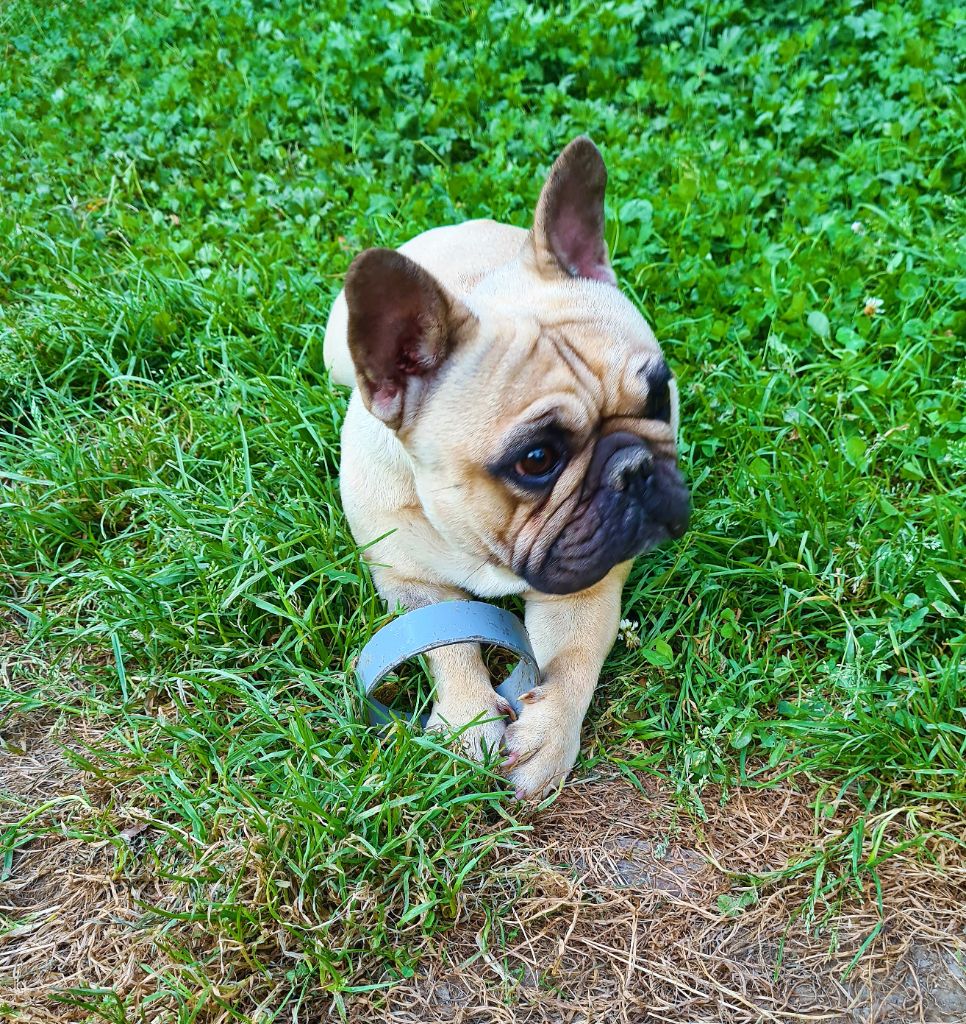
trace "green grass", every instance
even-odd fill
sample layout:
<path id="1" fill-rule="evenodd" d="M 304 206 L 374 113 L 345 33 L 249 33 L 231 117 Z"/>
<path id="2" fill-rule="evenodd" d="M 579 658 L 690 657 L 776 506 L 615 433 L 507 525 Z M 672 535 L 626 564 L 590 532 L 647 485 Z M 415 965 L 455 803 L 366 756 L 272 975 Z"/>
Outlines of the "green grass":
<path id="1" fill-rule="evenodd" d="M 85 762 L 153 816 L 153 870 L 189 886 L 182 916 L 208 937 L 241 941 L 256 972 L 285 944 L 303 954 L 281 982 L 285 1001 L 321 985 L 333 998 L 410 973 L 424 936 L 444 933 L 495 844 L 514 841 L 516 812 L 492 777 L 403 729 L 381 739 L 360 724 L 350 659 L 385 619 L 341 514 L 335 477 L 345 395 L 330 386 L 321 363 L 322 325 L 351 256 L 369 244 L 396 245 L 424 228 L 479 215 L 526 225 L 546 167 L 571 136 L 587 131 L 601 147 L 610 169 L 608 239 L 621 283 L 653 324 L 682 385 L 683 461 L 694 491 L 693 529 L 682 542 L 642 559 L 626 589 L 624 615 L 640 623 L 639 640 L 614 649 L 585 732 L 584 759 L 664 776 L 695 807 L 707 783 L 764 785 L 789 775 L 856 792 L 871 812 L 929 799 L 958 812 L 966 795 L 966 667 L 963 663 L 966 507 L 966 300 L 963 9 L 942 2 L 749 5 L 739 0 L 671 4 L 373 3 L 13 3 L 0 9 L 0 604 L 50 670 L 13 670 L 0 723 L 25 714 L 109 729 Z M 113 838 L 125 870 L 121 806 L 83 815 L 70 827 Z M 3 832 L 0 871 L 45 824 L 37 817 Z M 202 980 L 178 997 L 185 1023 L 222 997 Z"/>

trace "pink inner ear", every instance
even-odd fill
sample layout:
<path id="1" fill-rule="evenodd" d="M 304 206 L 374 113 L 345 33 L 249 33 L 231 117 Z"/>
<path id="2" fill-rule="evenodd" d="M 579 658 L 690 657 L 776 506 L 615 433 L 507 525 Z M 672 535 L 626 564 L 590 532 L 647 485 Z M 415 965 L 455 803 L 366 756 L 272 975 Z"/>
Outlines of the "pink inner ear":
<path id="1" fill-rule="evenodd" d="M 564 205 L 558 211 L 549 233 L 549 239 L 554 253 L 567 271 L 573 276 L 593 279 L 609 284 L 616 284 L 616 278 L 609 265 L 602 237 L 602 224 L 593 222 L 598 219 L 576 208 Z"/>
<path id="2" fill-rule="evenodd" d="M 398 346 L 394 365 L 398 374 L 404 376 L 423 376 L 432 369 L 436 362 L 422 348 L 418 318 L 413 317 L 401 332 L 397 341 Z"/>
<path id="3" fill-rule="evenodd" d="M 373 399 L 385 404 L 390 403 L 398 394 L 400 389 L 399 385 L 389 381 L 381 381 L 372 385 L 372 393 Z"/>
<path id="4" fill-rule="evenodd" d="M 387 381 L 370 382 L 371 387 L 370 398 L 370 407 L 375 414 L 387 422 L 397 419 L 401 415 L 402 401 L 400 388 L 397 384 Z"/>
<path id="5" fill-rule="evenodd" d="M 378 414 L 388 418 L 401 402 L 401 394 L 406 388 L 406 378 L 427 376 L 440 361 L 423 350 L 417 317 L 412 317 L 409 322 L 398 325 L 397 343 L 399 348 L 395 351 L 395 359 L 385 365 L 382 376 L 370 382 L 372 387 L 371 400 Z"/>

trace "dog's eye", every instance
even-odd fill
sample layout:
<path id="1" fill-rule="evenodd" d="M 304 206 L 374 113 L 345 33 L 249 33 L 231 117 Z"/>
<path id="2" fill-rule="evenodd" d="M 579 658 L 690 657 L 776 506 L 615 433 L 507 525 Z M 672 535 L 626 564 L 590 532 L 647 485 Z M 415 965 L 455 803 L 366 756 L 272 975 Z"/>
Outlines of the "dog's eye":
<path id="1" fill-rule="evenodd" d="M 514 468 L 518 476 L 525 480 L 534 481 L 547 477 L 557 468 L 560 460 L 560 453 L 550 445 L 543 445 L 534 448 L 529 451 L 515 464 Z"/>

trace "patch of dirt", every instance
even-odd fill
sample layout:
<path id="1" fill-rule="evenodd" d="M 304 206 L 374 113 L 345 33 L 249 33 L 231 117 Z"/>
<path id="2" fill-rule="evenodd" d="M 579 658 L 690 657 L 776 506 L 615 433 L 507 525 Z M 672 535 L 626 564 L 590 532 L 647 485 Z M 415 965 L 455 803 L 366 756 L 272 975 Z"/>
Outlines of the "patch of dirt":
<path id="1" fill-rule="evenodd" d="M 387 994 L 354 1004 L 352 1021 L 403 1024 L 432 1021 L 594 1024 L 818 1022 L 849 1024 L 951 1024 L 966 1021 L 966 861 L 957 842 L 942 838 L 930 844 L 931 862 L 900 852 L 879 864 L 882 916 L 871 876 L 863 889 L 834 884 L 808 920 L 806 913 L 815 872 L 755 889 L 745 876 L 779 871 L 824 845 L 839 843 L 859 813 L 843 802 L 831 818 L 815 819 L 812 794 L 777 789 L 736 793 L 704 823 L 679 815 L 668 793 L 651 784 L 643 795 L 626 781 L 608 780 L 571 788 L 535 820 L 529 853 L 512 852 L 496 867 L 480 910 L 458 923 L 440 952 L 424 960 L 418 976 Z M 903 839 L 906 823 L 898 817 L 881 823 L 882 850 Z M 496 919 L 503 925 L 504 949 L 495 949 Z M 869 945 L 850 972 L 848 968 L 866 941 Z M 816 883 L 820 892 L 829 884 L 829 872 Z M 524 895 L 513 898 L 522 878 Z"/>
<path id="2" fill-rule="evenodd" d="M 135 978 L 144 976 L 141 962 L 154 956 L 148 937 L 137 930 L 144 916 L 139 900 L 155 902 L 163 897 L 159 883 L 132 858 L 123 873 L 118 870 L 118 850 L 110 842 L 82 837 L 90 817 L 106 811 L 111 795 L 74 766 L 65 752 L 100 738 L 95 731 L 63 737 L 47 718 L 31 721 L 21 718 L 0 733 L 0 834 L 15 844 L 9 873 L 0 872 L 0 1004 L 17 1013 L 13 1020 L 36 1022 L 85 1019 L 87 1015 L 48 1000 L 51 993 L 71 986 L 131 988 Z M 17 849 L 20 822 L 29 827 L 31 820 L 43 834 Z M 122 845 L 139 827 L 134 824 L 118 838 Z"/>

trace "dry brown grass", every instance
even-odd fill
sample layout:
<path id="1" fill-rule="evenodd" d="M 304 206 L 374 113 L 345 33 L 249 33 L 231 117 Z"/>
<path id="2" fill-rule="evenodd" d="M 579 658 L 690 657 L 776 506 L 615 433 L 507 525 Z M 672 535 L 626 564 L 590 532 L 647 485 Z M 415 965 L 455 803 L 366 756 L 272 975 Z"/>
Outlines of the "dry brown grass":
<path id="1" fill-rule="evenodd" d="M 31 815 L 47 834 L 15 852 L 12 874 L 0 884 L 0 921 L 6 919 L 9 927 L 0 932 L 0 988 L 3 1002 L 17 1010 L 17 1021 L 71 1020 L 74 1011 L 51 1002 L 48 996 L 71 986 L 115 987 L 124 992 L 144 973 L 139 964 L 151 947 L 151 937 L 137 929 L 145 914 L 139 901 L 153 902 L 165 897 L 160 884 L 145 866 L 132 859 L 123 874 L 116 872 L 117 850 L 108 841 L 83 838 L 87 821 L 110 805 L 111 789 L 88 778 L 71 764 L 64 751 L 99 740 L 97 730 L 64 733 L 48 719 L 30 723 L 22 718 L 4 732 L 5 747 L 0 767 L 0 832 Z"/>
<path id="2" fill-rule="evenodd" d="M 89 825 L 93 817 L 110 812 L 118 822 L 114 787 L 85 774 L 70 761 L 69 752 L 81 753 L 101 740 L 104 731 L 69 718 L 40 713 L 0 719 L 0 837 L 13 838 L 20 824 L 29 822 L 45 835 L 14 851 L 12 869 L 6 879 L 0 871 L 0 1018 L 32 1023 L 79 1019 L 77 1010 L 51 1001 L 52 994 L 74 986 L 115 987 L 124 992 L 146 976 L 140 962 L 158 957 L 151 936 L 138 928 L 145 917 L 140 901 L 162 901 L 170 895 L 145 865 L 131 859 L 120 874 L 116 847 L 102 839 L 91 840 Z M 11 625 L 0 636 L 0 685 L 13 688 L 29 684 L 49 672 L 49 667 L 28 652 L 22 634 Z M 124 842 L 124 823 L 118 825 Z"/>
<path id="3" fill-rule="evenodd" d="M 966 1020 L 966 989 L 961 963 L 966 944 L 966 864 L 956 843 L 943 839 L 932 844 L 933 863 L 898 853 L 879 867 L 885 924 L 853 971 L 844 976 L 858 949 L 880 922 L 873 886 L 837 894 L 825 921 L 803 919 L 814 875 L 767 886 L 754 903 L 732 916 L 721 909 L 736 898 L 735 874 L 778 871 L 820 845 L 833 843 L 854 820 L 856 808 L 842 803 L 833 817 L 816 824 L 810 805 L 814 795 L 779 789 L 736 793 L 703 824 L 675 814 L 668 794 L 652 784 L 644 797 L 625 781 L 609 780 L 571 788 L 537 820 L 527 851 L 514 851 L 495 867 L 477 908 L 459 924 L 443 948 L 425 960 L 419 977 L 392 990 L 387 1000 L 354 1007 L 355 1021 L 406 1024 L 429 1021 L 556 1022 L 729 1022 L 950 1022 Z M 485 907 L 500 921 L 508 940 L 504 949 L 484 951 Z M 898 817 L 884 832 L 885 843 L 900 841 L 905 827 Z"/>

